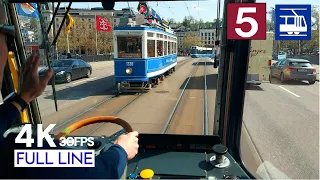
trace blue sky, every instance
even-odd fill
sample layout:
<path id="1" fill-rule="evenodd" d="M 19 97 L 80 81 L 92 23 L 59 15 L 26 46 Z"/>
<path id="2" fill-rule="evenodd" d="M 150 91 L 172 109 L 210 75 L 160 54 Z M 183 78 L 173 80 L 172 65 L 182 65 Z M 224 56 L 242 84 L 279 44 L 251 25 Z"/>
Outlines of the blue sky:
<path id="1" fill-rule="evenodd" d="M 207 0 L 203 1 L 189 1 L 169 2 L 165 2 L 161 1 L 157 3 L 158 2 L 150 2 L 148 3 L 151 7 L 157 11 L 159 15 L 166 19 L 169 18 L 173 18 L 178 21 L 182 21 L 185 16 L 191 15 L 195 18 L 199 20 L 200 18 L 206 21 L 211 21 L 216 18 L 217 0 Z M 276 4 L 288 4 L 290 1 L 290 4 L 306 4 L 319 5 L 319 0 L 279 0 L 258 0 L 255 2 L 260 2 L 267 3 L 267 11 Z M 90 2 L 92 3 L 73 3 L 71 7 L 78 8 L 84 8 L 101 7 L 101 3 L 96 3 Z M 127 2 L 116 2 L 115 9 L 121 9 L 129 6 Z M 137 8 L 138 2 L 129 2 L 130 7 Z M 222 18 L 223 4 L 224 0 L 221 0 L 221 16 Z M 281 3 L 278 2 L 281 1 Z"/>

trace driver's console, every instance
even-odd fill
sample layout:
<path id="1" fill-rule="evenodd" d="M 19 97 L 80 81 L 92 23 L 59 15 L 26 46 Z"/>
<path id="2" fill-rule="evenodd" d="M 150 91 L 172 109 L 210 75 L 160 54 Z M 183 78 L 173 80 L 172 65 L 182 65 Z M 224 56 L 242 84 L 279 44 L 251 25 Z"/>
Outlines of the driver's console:
<path id="1" fill-rule="evenodd" d="M 186 135 L 153 134 L 152 134 L 139 134 L 139 151 L 136 157 L 128 162 L 127 173 L 127 179 L 197 179 L 249 179 L 248 175 L 243 170 L 228 152 L 226 147 L 220 144 L 220 138 L 216 136 Z M 105 148 L 112 141 L 123 132 L 119 132 L 110 137 L 97 138 L 95 141 L 96 143 L 94 148 L 99 152 L 103 147 Z"/>
<path id="2" fill-rule="evenodd" d="M 226 147 L 220 144 L 220 140 L 218 136 L 185 135 L 152 134 L 139 134 L 139 144 L 140 148 L 137 156 L 129 162 L 127 172 L 130 178 L 139 178 L 141 171 L 144 176 L 151 170 L 142 171 L 146 169 L 151 169 L 154 173 L 153 179 L 250 179 L 228 152 Z"/>

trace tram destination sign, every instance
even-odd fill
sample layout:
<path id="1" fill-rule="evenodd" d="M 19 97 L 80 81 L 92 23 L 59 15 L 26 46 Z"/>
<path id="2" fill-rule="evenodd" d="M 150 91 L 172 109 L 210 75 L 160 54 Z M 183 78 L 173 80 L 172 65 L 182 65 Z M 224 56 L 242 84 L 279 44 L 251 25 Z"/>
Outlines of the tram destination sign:
<path id="1" fill-rule="evenodd" d="M 242 40 L 246 39 L 251 40 L 266 40 L 266 3 L 229 3 L 227 6 L 227 12 L 228 16 L 227 21 L 228 28 L 227 33 L 227 38 L 230 40 Z"/>

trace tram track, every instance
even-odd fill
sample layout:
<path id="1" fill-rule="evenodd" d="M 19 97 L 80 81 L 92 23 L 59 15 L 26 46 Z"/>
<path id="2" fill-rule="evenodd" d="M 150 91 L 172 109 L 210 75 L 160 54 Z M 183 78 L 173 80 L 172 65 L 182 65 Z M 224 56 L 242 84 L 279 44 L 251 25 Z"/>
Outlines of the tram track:
<path id="1" fill-rule="evenodd" d="M 194 132 L 187 132 L 190 133 L 194 133 L 198 134 L 201 128 L 201 134 L 208 135 L 209 133 L 208 111 L 207 98 L 207 73 L 206 68 L 207 62 L 200 60 L 196 62 L 195 66 L 192 70 L 183 87 L 179 97 L 178 98 L 161 132 L 163 134 L 179 133 L 181 131 L 187 131 L 182 127 L 178 127 L 183 123 L 185 127 L 189 126 L 187 129 L 191 127 L 195 128 Z M 190 110 L 186 107 L 187 109 L 183 110 L 184 107 L 180 107 L 183 106 L 195 106 L 199 105 L 200 95 L 203 100 L 203 118 L 196 118 L 192 119 L 192 115 L 199 116 L 199 113 L 189 113 L 192 111 L 197 111 L 194 109 L 190 109 Z M 196 93 L 199 83 L 197 80 L 196 74 L 200 74 L 199 68 L 202 63 L 204 68 L 203 75 L 203 80 L 200 84 L 204 83 L 202 88 L 203 94 L 201 95 L 197 91 Z M 186 114 L 191 115 L 187 118 L 191 118 L 189 120 L 181 119 L 182 115 L 182 110 L 184 115 Z M 198 98 L 197 102 L 193 105 L 190 104 L 194 103 L 188 98 Z M 197 127 L 199 123 L 195 120 L 202 119 L 202 127 Z M 183 120 L 184 122 L 179 123 Z M 182 104 L 183 100 L 185 102 Z M 180 113 L 180 118 L 179 116 Z"/>
<path id="2" fill-rule="evenodd" d="M 112 103 L 110 105 L 117 104 L 119 103 L 114 103 L 114 101 L 119 99 L 120 95 L 124 94 L 128 94 L 126 93 L 121 92 L 107 97 L 98 103 L 88 108 L 66 120 L 61 123 L 57 124 L 54 129 L 52 129 L 50 133 L 58 131 L 56 130 L 61 130 L 74 122 L 76 122 L 80 120 L 85 119 L 85 116 L 91 112 L 96 110 L 97 109 L 101 108 L 101 106 Z M 145 93 L 135 93 L 131 99 L 125 101 L 125 103 L 120 103 L 120 107 L 110 113 L 103 113 L 103 116 L 116 116 L 131 104 Z M 97 124 L 93 127 L 85 127 L 78 131 L 77 130 L 77 135 L 79 132 L 82 136 L 84 131 L 86 131 L 86 135 L 90 135 L 97 130 L 103 126 L 103 123 L 99 123 L 101 124 Z M 176 69 L 180 68 L 188 62 L 192 58 L 189 58 L 177 64 Z M 90 130 L 86 129 L 90 128 Z M 110 90 L 111 89 L 107 90 L 110 91 Z"/>
<path id="3" fill-rule="evenodd" d="M 121 112 L 128 106 L 133 103 L 137 98 L 138 100 L 138 97 L 141 97 L 144 93 L 140 94 L 139 95 L 139 96 L 123 106 L 118 109 L 118 110 L 111 114 L 111 116 L 116 116 Z M 87 133 L 86 132 L 86 136 L 90 136 L 91 135 L 99 129 L 104 125 L 106 124 L 104 123 L 100 123 L 98 124 L 94 127 Z M 188 62 L 189 62 L 188 60 L 192 59 L 190 58 L 187 59 L 180 63 L 176 66 L 176 70 L 177 70 L 181 67 Z"/>

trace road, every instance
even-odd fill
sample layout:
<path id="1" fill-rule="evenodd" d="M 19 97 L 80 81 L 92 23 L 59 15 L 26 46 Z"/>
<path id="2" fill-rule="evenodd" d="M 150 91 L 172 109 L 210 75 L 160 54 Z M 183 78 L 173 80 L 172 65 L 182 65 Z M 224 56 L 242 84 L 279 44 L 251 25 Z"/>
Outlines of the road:
<path id="1" fill-rule="evenodd" d="M 272 84 L 266 83 L 259 86 L 252 86 L 247 88 L 245 100 L 243 134 L 241 138 L 241 149 L 244 162 L 250 171 L 254 174 L 262 174 L 255 171 L 262 162 L 268 162 L 292 179 L 318 179 L 319 175 L 319 100 L 319 82 L 313 85 L 309 85 L 305 83 L 298 83 L 280 84 L 276 79 Z M 54 109 L 53 102 L 50 98 L 50 88 L 46 89 L 46 94 L 38 99 L 41 109 L 48 114 L 43 116 L 44 123 L 55 123 L 59 124 L 66 123 L 54 131 L 58 132 L 71 123 L 90 117 L 113 114 L 128 121 L 134 129 L 144 133 L 160 133 L 170 114 L 181 92 L 183 86 L 197 59 L 187 61 L 177 69 L 175 73 L 164 80 L 160 85 L 149 92 L 138 97 L 134 95 L 123 96 L 108 100 L 112 96 L 105 91 L 112 85 L 113 66 L 109 66 L 105 69 L 94 71 L 92 78 L 75 81 L 66 85 L 58 85 L 58 100 L 61 110 L 57 113 L 52 113 Z M 196 134 L 201 134 L 199 128 L 203 118 L 203 79 L 204 65 L 198 68 L 176 113 L 175 122 L 169 133 Z M 215 97 L 217 77 L 217 71 L 208 63 L 207 69 L 208 97 L 208 114 L 210 122 L 210 134 L 212 134 Z M 97 135 L 110 134 L 121 128 L 116 125 L 91 125 L 73 133 L 77 135 Z M 273 178 L 281 178 L 280 174 L 276 174 L 269 169 L 269 175 Z M 88 109 L 98 103 L 102 105 Z"/>
<path id="2" fill-rule="evenodd" d="M 254 143 L 259 155 L 263 160 L 271 162 L 274 166 L 291 178 L 296 179 L 318 179 L 319 175 L 319 102 L 319 83 L 312 85 L 301 83 L 296 83 L 283 85 L 278 82 L 274 82 L 274 84 L 263 84 L 259 87 L 253 88 L 246 91 L 244 115 L 244 124 Z M 243 149 L 248 147 L 243 144 Z"/>
<path id="3" fill-rule="evenodd" d="M 105 94 L 107 90 L 113 87 L 114 83 L 113 79 L 114 71 L 113 61 L 107 61 L 101 62 L 91 63 L 93 69 L 92 74 L 90 78 L 85 78 L 73 81 L 70 83 L 55 84 L 56 90 L 56 95 L 57 99 L 58 109 L 59 110 L 66 108 L 79 101 L 87 98 L 92 96 L 96 96 L 100 94 Z M 41 116 L 45 117 L 55 112 L 56 112 L 55 107 L 54 101 L 52 93 L 52 86 L 48 85 L 42 95 L 38 99 L 39 107 L 41 112 Z M 187 59 L 184 57 L 178 57 L 178 61 Z"/>

